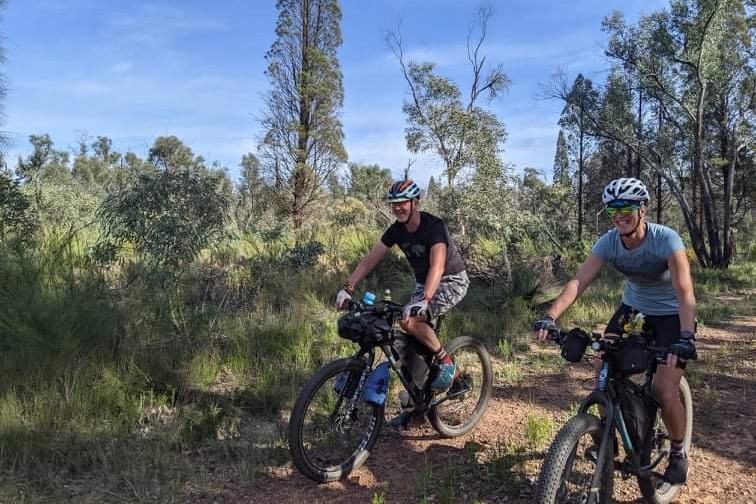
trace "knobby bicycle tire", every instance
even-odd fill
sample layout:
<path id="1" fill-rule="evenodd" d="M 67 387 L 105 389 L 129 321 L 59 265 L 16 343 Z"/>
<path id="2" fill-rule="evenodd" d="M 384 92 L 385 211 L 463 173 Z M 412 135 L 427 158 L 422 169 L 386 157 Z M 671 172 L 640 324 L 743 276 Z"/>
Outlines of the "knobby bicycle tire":
<path id="1" fill-rule="evenodd" d="M 595 459 L 590 458 L 590 449 L 596 458 L 604 428 L 600 419 L 591 414 L 583 413 L 571 418 L 560 430 L 550 447 L 545 461 L 541 469 L 537 486 L 536 502 L 540 504 L 550 504 L 568 502 L 585 502 L 590 488 L 590 482 L 597 467 Z M 606 456 L 599 494 L 599 503 L 612 503 L 614 450 L 611 437 L 606 450 Z M 567 494 L 577 478 L 573 473 L 577 463 L 580 469 L 584 467 L 587 471 L 582 474 L 583 490 L 576 489 L 577 494 L 573 497 Z M 584 436 L 591 436 L 588 441 L 593 444 L 579 445 Z"/>
<path id="2" fill-rule="evenodd" d="M 288 440 L 293 463 L 302 474 L 316 482 L 322 483 L 340 480 L 364 463 L 377 440 L 384 418 L 384 406 L 364 402 L 364 390 L 355 392 L 366 362 L 351 357 L 330 362 L 317 371 L 302 389 L 294 405 L 289 423 Z M 352 397 L 357 397 L 355 402 L 350 401 Z"/>
<path id="3" fill-rule="evenodd" d="M 451 355 L 458 367 L 458 375 L 450 389 L 445 393 L 450 398 L 432 407 L 428 414 L 428 419 L 436 431 L 444 437 L 457 437 L 465 434 L 474 428 L 486 411 L 493 387 L 493 372 L 489 353 L 481 342 L 470 336 L 461 336 L 452 340 L 446 347 L 447 352 Z"/>
<path id="4" fill-rule="evenodd" d="M 672 485 L 661 482 L 657 479 L 638 477 L 638 484 L 644 499 L 648 502 L 656 504 L 667 504 L 674 498 L 681 489 L 682 485 Z M 669 440 L 661 415 L 661 409 L 657 408 L 652 434 L 645 439 L 640 455 L 641 465 L 648 465 L 654 457 L 655 451 L 660 448 L 659 444 Z M 693 415 L 692 396 L 688 382 L 683 375 L 680 382 L 679 392 L 686 416 L 686 422 L 684 440 L 684 445 L 686 453 L 690 454 L 693 424 Z"/>

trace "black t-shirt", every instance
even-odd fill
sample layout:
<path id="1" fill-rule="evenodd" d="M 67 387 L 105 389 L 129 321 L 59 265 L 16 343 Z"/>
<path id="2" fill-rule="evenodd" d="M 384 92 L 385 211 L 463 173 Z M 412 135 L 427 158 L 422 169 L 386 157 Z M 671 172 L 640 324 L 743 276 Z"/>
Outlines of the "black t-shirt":
<path id="1" fill-rule="evenodd" d="M 389 248 L 396 244 L 400 247 L 406 256 L 415 273 L 415 277 L 418 283 L 425 284 L 430 265 L 430 250 L 433 245 L 440 243 L 445 243 L 447 247 L 446 260 L 443 274 L 458 274 L 465 270 L 464 262 L 456 246 L 449 235 L 448 230 L 443 220 L 425 212 L 420 212 L 421 220 L 420 224 L 415 232 L 410 233 L 404 224 L 397 221 L 386 230 L 380 240 Z"/>

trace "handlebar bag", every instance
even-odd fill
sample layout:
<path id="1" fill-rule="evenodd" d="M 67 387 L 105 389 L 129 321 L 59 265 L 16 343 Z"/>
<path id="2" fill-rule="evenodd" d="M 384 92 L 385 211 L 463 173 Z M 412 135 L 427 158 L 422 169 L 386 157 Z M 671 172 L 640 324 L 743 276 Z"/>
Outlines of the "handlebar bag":
<path id="1" fill-rule="evenodd" d="M 616 361 L 617 369 L 624 374 L 635 374 L 644 372 L 648 365 L 650 355 L 645 346 L 645 340 L 641 337 L 635 335 L 631 335 L 622 340 L 622 348 Z"/>
<path id="2" fill-rule="evenodd" d="M 350 312 L 343 315 L 338 321 L 338 333 L 340 337 L 359 343 L 374 345 L 384 343 L 389 341 L 391 336 L 391 326 L 384 316 L 371 311 Z"/>
<path id="3" fill-rule="evenodd" d="M 576 363 L 581 361 L 584 354 L 590 341 L 590 337 L 582 331 L 574 329 L 567 334 L 561 348 L 561 354 L 564 359 L 570 362 Z"/>

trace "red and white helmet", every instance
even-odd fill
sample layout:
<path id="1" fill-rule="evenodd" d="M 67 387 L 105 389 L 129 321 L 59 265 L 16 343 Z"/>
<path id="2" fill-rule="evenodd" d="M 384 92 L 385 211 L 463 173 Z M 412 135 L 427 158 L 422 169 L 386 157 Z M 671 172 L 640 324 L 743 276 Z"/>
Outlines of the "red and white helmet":
<path id="1" fill-rule="evenodd" d="M 617 200 L 622 200 L 648 203 L 650 199 L 649 193 L 645 185 L 639 180 L 635 178 L 617 178 L 608 183 L 604 189 L 602 196 L 602 201 L 605 205 Z"/>
<path id="2" fill-rule="evenodd" d="M 418 185 L 412 179 L 406 179 L 392 183 L 388 190 L 387 199 L 391 203 L 407 201 L 420 198 L 421 191 Z"/>

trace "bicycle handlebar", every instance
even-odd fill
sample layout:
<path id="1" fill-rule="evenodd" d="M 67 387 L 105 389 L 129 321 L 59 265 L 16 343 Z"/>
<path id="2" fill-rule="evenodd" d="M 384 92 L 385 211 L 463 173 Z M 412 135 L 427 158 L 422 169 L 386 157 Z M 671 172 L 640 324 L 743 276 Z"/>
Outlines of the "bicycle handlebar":
<path id="1" fill-rule="evenodd" d="M 546 329 L 548 333 L 547 340 L 555 342 L 561 347 L 569 334 L 574 331 L 578 331 L 585 336 L 591 338 L 592 342 L 591 347 L 595 351 L 618 352 L 622 350 L 623 342 L 628 339 L 624 337 L 610 338 L 605 338 L 602 334 L 594 332 L 589 333 L 581 328 L 576 327 L 569 331 L 567 331 L 555 325 Z M 642 340 L 643 347 L 649 351 L 661 353 L 669 353 L 669 347 L 662 347 L 650 344 Z"/>
<path id="2" fill-rule="evenodd" d="M 362 301 L 350 299 L 345 302 L 345 310 L 350 311 L 381 311 L 385 313 L 393 314 L 402 312 L 404 305 L 395 301 L 385 300 L 378 301 L 372 305 L 365 305 Z"/>

